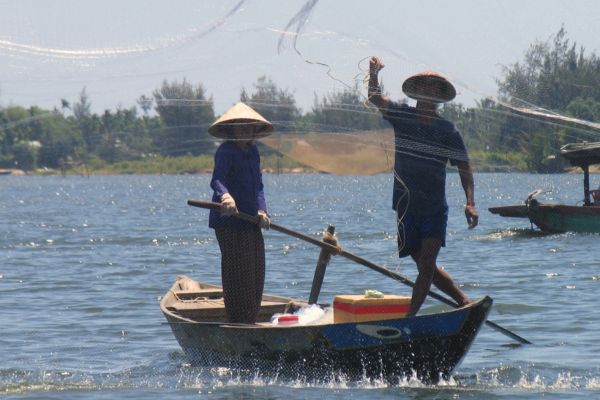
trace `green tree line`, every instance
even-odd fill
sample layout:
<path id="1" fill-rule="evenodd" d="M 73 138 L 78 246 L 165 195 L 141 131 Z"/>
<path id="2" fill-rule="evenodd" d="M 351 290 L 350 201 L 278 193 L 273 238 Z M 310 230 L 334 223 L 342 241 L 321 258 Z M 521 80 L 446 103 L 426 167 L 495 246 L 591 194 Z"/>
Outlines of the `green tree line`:
<path id="1" fill-rule="evenodd" d="M 526 170 L 536 172 L 557 172 L 563 170 L 566 161 L 554 157 L 564 144 L 585 141 L 599 141 L 600 131 L 583 124 L 572 123 L 557 119 L 539 117 L 521 110 L 534 110 L 597 123 L 600 119 L 600 58 L 595 54 L 586 54 L 585 49 L 568 40 L 565 29 L 561 28 L 549 41 L 538 41 L 531 45 L 525 54 L 524 60 L 504 68 L 503 77 L 497 80 L 499 90 L 498 101 L 482 100 L 474 108 L 465 108 L 458 104 L 448 104 L 444 109 L 446 116 L 455 121 L 463 133 L 468 149 L 481 155 L 487 151 L 492 157 L 491 162 L 498 162 L 505 154 L 514 161 L 523 162 Z"/>
<path id="2" fill-rule="evenodd" d="M 60 108 L 46 110 L 36 107 L 11 106 L 0 108 L 0 168 L 17 168 L 28 170 L 39 168 L 67 168 L 79 165 L 113 165 L 121 162 L 180 157 L 193 157 L 212 154 L 217 143 L 206 131 L 215 118 L 213 97 L 208 95 L 201 83 L 195 84 L 184 81 L 165 81 L 149 96 L 141 95 L 134 106 L 96 114 L 91 111 L 92 103 L 84 87 L 74 104 L 62 98 Z M 502 78 L 498 80 L 498 101 L 483 99 L 473 107 L 466 107 L 459 103 L 444 104 L 442 114 L 457 124 L 474 159 L 474 167 L 481 169 L 500 167 L 542 172 L 557 171 L 564 166 L 551 158 L 563 144 L 582 140 L 593 141 L 598 132 L 571 123 L 549 124 L 546 120 L 506 107 L 508 103 L 516 107 L 536 107 L 587 121 L 600 121 L 600 59 L 594 54 L 589 54 L 567 39 L 563 28 L 549 40 L 532 44 L 521 62 L 505 67 Z M 297 106 L 293 93 L 279 87 L 268 76 L 261 76 L 253 85 L 252 90 L 241 89 L 240 100 L 249 104 L 273 123 L 278 132 L 335 132 L 384 129 L 389 126 L 367 102 L 359 87 L 350 88 L 320 97 L 316 96 L 310 111 L 304 112 Z"/>

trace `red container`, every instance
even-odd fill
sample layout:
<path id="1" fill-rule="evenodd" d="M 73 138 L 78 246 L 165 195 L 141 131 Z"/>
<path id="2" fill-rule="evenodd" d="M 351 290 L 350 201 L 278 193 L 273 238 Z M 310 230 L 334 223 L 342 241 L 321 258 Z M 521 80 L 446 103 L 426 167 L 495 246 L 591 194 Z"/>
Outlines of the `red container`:
<path id="1" fill-rule="evenodd" d="M 300 318 L 296 315 L 282 315 L 278 317 L 278 325 L 290 325 L 297 324 L 299 319 Z"/>

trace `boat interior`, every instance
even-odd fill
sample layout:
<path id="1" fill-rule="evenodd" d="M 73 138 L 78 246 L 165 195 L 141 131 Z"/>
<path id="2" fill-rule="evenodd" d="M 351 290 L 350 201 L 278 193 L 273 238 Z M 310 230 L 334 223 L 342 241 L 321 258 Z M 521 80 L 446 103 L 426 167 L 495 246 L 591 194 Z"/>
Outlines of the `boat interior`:
<path id="1" fill-rule="evenodd" d="M 179 276 L 175 283 L 161 301 L 162 308 L 180 319 L 196 322 L 227 322 L 223 298 L 223 291 L 221 287 L 196 281 L 188 277 Z M 271 318 L 274 314 L 292 313 L 309 304 L 305 301 L 264 294 L 256 323 L 270 323 Z"/>

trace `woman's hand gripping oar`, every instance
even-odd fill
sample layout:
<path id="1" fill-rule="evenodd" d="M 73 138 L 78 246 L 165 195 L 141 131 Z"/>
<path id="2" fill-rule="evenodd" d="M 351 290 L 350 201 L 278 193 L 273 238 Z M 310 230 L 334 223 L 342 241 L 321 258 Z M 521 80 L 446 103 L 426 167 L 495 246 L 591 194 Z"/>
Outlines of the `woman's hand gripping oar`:
<path id="1" fill-rule="evenodd" d="M 343 250 L 339 247 L 313 238 L 303 234 L 278 225 L 271 222 L 270 229 L 277 231 L 313 244 L 341 256 L 360 264 L 407 285 L 413 288 L 414 284 L 410 279 L 353 254 Z M 486 320 L 486 325 L 515 340 L 523 344 L 531 344 L 531 342 L 489 320 Z M 220 210 L 220 204 L 201 200 L 188 200 L 187 205 L 208 209 Z M 428 295 L 435 299 L 440 301 L 455 308 L 461 307 L 457 303 L 433 291 L 429 291 Z M 258 223 L 258 217 L 239 212 L 235 217 L 253 223 Z"/>

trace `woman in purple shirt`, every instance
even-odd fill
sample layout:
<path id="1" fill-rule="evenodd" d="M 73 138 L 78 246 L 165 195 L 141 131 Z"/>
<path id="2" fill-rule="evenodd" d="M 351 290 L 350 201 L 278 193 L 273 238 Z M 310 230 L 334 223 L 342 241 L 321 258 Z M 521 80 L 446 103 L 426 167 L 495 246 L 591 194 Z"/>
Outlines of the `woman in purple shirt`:
<path id="1" fill-rule="evenodd" d="M 209 134 L 227 140 L 218 147 L 215 156 L 211 187 L 214 191 L 212 200 L 221 203 L 220 211 L 211 210 L 209 218 L 209 227 L 214 229 L 222 255 L 221 264 L 222 283 L 226 313 L 229 322 L 238 323 L 254 323 L 261 304 L 265 273 L 265 259 L 264 244 L 261 228 L 268 229 L 269 223 L 263 187 L 260 158 L 254 139 L 269 135 L 273 130 L 272 124 L 246 104 L 240 102 L 226 112 L 209 127 Z M 251 224 L 235 217 L 238 212 L 257 216 L 259 225 Z"/>

